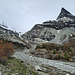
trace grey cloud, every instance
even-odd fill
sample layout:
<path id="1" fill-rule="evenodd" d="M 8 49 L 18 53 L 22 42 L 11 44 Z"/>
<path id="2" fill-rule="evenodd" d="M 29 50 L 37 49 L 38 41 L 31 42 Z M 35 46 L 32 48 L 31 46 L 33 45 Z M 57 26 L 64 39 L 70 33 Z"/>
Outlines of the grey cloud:
<path id="1" fill-rule="evenodd" d="M 71 10 L 71 13 L 75 14 L 74 8 L 75 6 L 75 0 L 0 0 L 0 22 L 4 21 L 8 26 L 9 27 L 13 29 L 14 28 L 18 31 L 20 31 L 25 32 L 29 30 L 33 27 L 35 23 L 42 23 L 43 21 L 52 19 L 56 19 L 56 18 L 58 15 L 62 6 L 69 10 L 70 12 Z"/>

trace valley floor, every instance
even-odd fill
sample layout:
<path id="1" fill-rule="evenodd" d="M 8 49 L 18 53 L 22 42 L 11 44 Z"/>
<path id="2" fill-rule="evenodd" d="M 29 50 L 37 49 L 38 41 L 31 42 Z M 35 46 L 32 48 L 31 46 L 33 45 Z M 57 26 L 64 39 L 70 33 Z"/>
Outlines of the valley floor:
<path id="1" fill-rule="evenodd" d="M 16 57 L 17 59 L 21 59 L 22 61 L 24 61 L 25 65 L 26 63 L 31 64 L 32 66 L 34 66 L 34 67 L 39 66 L 42 71 L 49 72 L 49 70 L 47 71 L 47 70 L 45 70 L 47 67 L 48 69 L 52 69 L 52 71 L 54 71 L 54 72 L 56 71 L 56 72 L 61 72 L 58 75 L 65 75 L 66 73 L 71 73 L 71 74 L 75 75 L 75 63 L 72 62 L 63 62 L 63 61 L 57 61 L 57 60 L 48 60 L 48 59 L 44 59 L 44 58 L 38 58 L 38 57 L 34 57 L 29 53 L 29 49 L 25 49 L 24 51 L 15 52 L 15 54 L 13 55 L 13 57 Z M 53 68 L 56 70 L 53 70 Z M 52 68 L 52 67 L 54 67 Z M 63 73 L 63 74 L 62 74 Z M 56 74 L 55 75 L 56 75 Z"/>

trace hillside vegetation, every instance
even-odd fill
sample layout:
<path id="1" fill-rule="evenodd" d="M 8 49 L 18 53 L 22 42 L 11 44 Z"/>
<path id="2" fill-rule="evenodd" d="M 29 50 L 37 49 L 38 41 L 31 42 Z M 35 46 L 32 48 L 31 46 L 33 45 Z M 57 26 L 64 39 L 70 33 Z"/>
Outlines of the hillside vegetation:
<path id="1" fill-rule="evenodd" d="M 2 64 L 6 64 L 5 63 L 12 54 L 14 53 L 13 44 L 12 42 L 8 42 L 7 40 L 0 40 L 0 61 Z"/>
<path id="2" fill-rule="evenodd" d="M 59 45 L 52 43 L 44 43 L 40 45 L 37 45 L 35 51 L 30 53 L 32 53 L 32 54 L 36 56 L 45 58 L 50 59 L 60 60 L 64 60 L 65 62 L 65 60 L 70 61 L 75 61 L 74 59 L 75 55 L 75 44 L 73 43 L 68 43 L 63 45 Z"/>

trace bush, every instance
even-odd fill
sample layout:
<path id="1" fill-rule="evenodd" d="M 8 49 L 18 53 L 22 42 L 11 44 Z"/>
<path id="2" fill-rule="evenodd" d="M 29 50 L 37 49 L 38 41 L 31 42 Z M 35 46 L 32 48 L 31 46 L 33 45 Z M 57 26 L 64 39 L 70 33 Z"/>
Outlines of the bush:
<path id="1" fill-rule="evenodd" d="M 4 64 L 8 59 L 13 52 L 14 52 L 13 49 L 12 42 L 4 42 L 4 40 L 2 41 L 0 41 L 0 62 Z"/>
<path id="2" fill-rule="evenodd" d="M 55 51 L 54 49 L 53 54 L 56 54 L 56 50 Z"/>
<path id="3" fill-rule="evenodd" d="M 42 44 L 42 48 L 46 48 L 46 45 L 44 44 Z"/>
<path id="4" fill-rule="evenodd" d="M 59 60 L 61 57 L 59 53 L 58 56 Z"/>
<path id="5" fill-rule="evenodd" d="M 47 48 L 46 46 L 46 50 L 49 50 L 48 46 Z"/>
<path id="6" fill-rule="evenodd" d="M 66 60 L 69 60 L 69 56 L 67 52 L 65 52 L 65 56 L 64 54 Z"/>

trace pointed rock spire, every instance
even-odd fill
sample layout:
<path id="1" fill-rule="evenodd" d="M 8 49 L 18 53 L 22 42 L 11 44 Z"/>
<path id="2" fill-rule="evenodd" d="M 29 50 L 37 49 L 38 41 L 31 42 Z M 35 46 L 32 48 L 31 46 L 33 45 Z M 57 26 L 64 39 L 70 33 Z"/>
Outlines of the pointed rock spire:
<path id="1" fill-rule="evenodd" d="M 61 18 L 66 17 L 73 19 L 74 18 L 75 20 L 75 16 L 74 16 L 68 11 L 62 7 L 61 11 L 58 17 L 57 18 L 57 19 Z"/>
<path id="2" fill-rule="evenodd" d="M 71 15 L 71 13 L 62 7 L 61 11 L 61 15 L 67 14 Z"/>

